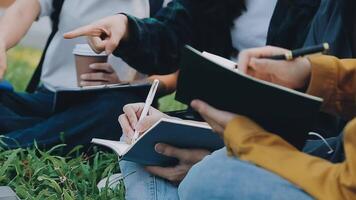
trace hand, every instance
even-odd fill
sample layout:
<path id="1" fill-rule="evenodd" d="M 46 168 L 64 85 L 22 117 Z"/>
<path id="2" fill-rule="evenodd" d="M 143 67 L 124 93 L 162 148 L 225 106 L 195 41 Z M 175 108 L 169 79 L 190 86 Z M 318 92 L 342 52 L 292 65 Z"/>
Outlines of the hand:
<path id="1" fill-rule="evenodd" d="M 267 46 L 269 47 L 255 48 L 240 52 L 238 65 L 240 70 L 243 72 L 260 79 L 277 84 L 293 89 L 298 89 L 303 88 L 308 85 L 309 80 L 311 75 L 311 65 L 308 59 L 303 57 L 297 58 L 291 61 L 279 61 L 267 59 L 263 59 L 262 57 L 272 56 L 275 55 L 284 54 L 289 51 L 287 50 L 275 47 L 271 47 Z"/>
<path id="2" fill-rule="evenodd" d="M 125 105 L 123 109 L 124 113 L 124 114 L 120 115 L 119 120 L 119 122 L 122 128 L 123 133 L 125 137 L 125 141 L 128 143 L 131 143 L 134 132 L 136 130 L 141 133 L 145 132 L 147 130 L 151 127 L 162 118 L 166 117 L 167 119 L 169 116 L 163 113 L 152 107 L 149 110 L 148 114 L 144 119 L 144 120 L 139 123 L 138 122 L 139 119 L 144 108 L 145 103 L 134 103 L 136 104 L 131 104 Z"/>
<path id="3" fill-rule="evenodd" d="M 238 116 L 235 114 L 219 110 L 216 109 L 207 104 L 206 103 L 199 100 L 193 100 L 191 104 L 192 108 L 196 110 L 205 120 L 213 129 L 216 133 L 218 133 L 222 138 L 224 133 L 224 132 L 227 125 L 233 119 Z"/>
<path id="4" fill-rule="evenodd" d="M 83 87 L 88 86 L 92 86 L 108 84 L 113 84 L 120 83 L 119 77 L 118 76 L 115 71 L 109 63 L 94 63 L 96 64 L 92 64 L 89 66 L 92 70 L 96 71 L 92 73 L 82 74 L 80 78 L 81 78 L 80 86 Z"/>
<path id="5" fill-rule="evenodd" d="M 5 43 L 0 42 L 0 81 L 3 80 L 7 67 L 7 61 L 6 48 L 4 44 Z"/>
<path id="6" fill-rule="evenodd" d="M 156 152 L 166 156 L 177 158 L 179 161 L 178 165 L 171 167 L 166 167 L 150 166 L 145 168 L 148 172 L 152 174 L 168 180 L 169 181 L 175 184 L 179 184 L 185 177 L 193 165 L 199 162 L 206 156 L 210 154 L 210 152 L 206 150 L 190 149 L 180 149 L 169 145 L 163 144 L 158 144 L 155 146 Z"/>
<path id="7" fill-rule="evenodd" d="M 88 37 L 89 44 L 96 53 L 100 53 L 104 51 L 109 55 L 117 48 L 121 40 L 128 38 L 128 20 L 126 16 L 121 14 L 117 14 L 119 15 L 110 16 L 86 26 L 81 27 L 73 31 L 64 34 L 64 38 L 68 39 L 72 39 L 77 37 L 86 36 Z"/>

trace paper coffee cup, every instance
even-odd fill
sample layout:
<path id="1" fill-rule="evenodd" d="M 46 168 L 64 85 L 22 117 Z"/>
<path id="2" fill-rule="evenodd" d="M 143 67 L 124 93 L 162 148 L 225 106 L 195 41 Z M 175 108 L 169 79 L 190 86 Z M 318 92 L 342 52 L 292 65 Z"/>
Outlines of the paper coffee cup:
<path id="1" fill-rule="evenodd" d="M 79 87 L 80 85 L 81 80 L 80 76 L 83 74 L 95 72 L 95 71 L 90 68 L 89 65 L 96 63 L 107 63 L 108 57 L 108 55 L 104 52 L 100 54 L 95 53 L 88 44 L 77 44 L 73 50 L 73 54 L 75 55 L 76 68 L 77 76 L 77 82 Z"/>

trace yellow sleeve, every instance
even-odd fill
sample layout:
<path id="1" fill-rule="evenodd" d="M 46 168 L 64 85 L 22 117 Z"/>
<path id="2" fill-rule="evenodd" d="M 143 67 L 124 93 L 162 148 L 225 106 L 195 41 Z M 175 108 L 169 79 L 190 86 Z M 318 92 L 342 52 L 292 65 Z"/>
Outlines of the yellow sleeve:
<path id="1" fill-rule="evenodd" d="M 236 156 L 243 160 L 252 162 L 283 177 L 298 186 L 317 199 L 343 200 L 356 199 L 356 144 L 356 128 L 356 120 L 346 128 L 345 144 L 346 162 L 341 164 L 333 164 L 325 160 L 302 153 L 278 136 L 267 132 L 250 120 L 244 117 L 238 117 L 229 123 L 225 131 L 224 136 L 225 142 L 230 155 Z"/>
<path id="2" fill-rule="evenodd" d="M 348 120 L 352 119 L 356 114 L 356 59 L 343 59 L 341 60 L 335 57 L 329 56 L 310 56 L 309 59 L 312 66 L 312 70 L 311 79 L 307 93 L 316 96 L 323 98 L 324 102 L 322 108 L 323 111 L 340 116 Z"/>

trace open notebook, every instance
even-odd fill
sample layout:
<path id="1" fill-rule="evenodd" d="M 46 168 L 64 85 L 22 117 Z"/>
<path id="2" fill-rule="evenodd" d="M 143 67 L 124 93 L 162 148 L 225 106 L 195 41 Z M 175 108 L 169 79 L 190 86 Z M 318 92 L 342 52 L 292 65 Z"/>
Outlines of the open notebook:
<path id="1" fill-rule="evenodd" d="M 302 148 L 313 126 L 323 100 L 320 98 L 313 96 L 252 77 L 242 73 L 236 68 L 236 63 L 216 55 L 211 54 L 206 52 L 202 53 L 188 46 L 183 49 L 180 67 L 180 73 L 177 86 L 176 99 L 181 102 L 189 105 L 192 100 L 197 99 L 202 100 L 219 109 L 249 117 L 255 121 L 268 131 L 279 135 L 298 148 Z"/>
<path id="2" fill-rule="evenodd" d="M 124 142 L 97 139 L 93 139 L 91 143 L 102 145 L 112 149 L 119 157 L 121 159 L 134 162 L 148 166 L 171 166 L 177 164 L 177 159 L 164 156 L 155 152 L 154 146 L 158 143 L 165 143 L 179 148 L 196 149 L 205 149 L 210 151 L 214 151 L 223 147 L 224 145 L 223 141 L 217 134 L 213 133 L 211 128 L 206 124 L 196 122 L 186 121 L 178 119 L 171 119 L 163 118 L 159 121 L 148 130 L 140 136 L 138 140 L 132 144 L 128 144 Z"/>

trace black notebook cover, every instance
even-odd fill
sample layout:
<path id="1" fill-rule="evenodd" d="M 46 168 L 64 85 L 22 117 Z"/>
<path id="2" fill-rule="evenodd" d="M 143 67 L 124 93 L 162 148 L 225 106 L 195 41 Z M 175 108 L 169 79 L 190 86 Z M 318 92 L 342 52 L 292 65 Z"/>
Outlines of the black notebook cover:
<path id="1" fill-rule="evenodd" d="M 55 101 L 52 109 L 56 112 L 60 112 L 70 107 L 70 106 L 86 102 L 91 101 L 91 97 L 102 93 L 103 94 L 107 92 L 114 91 L 129 91 L 139 95 L 146 96 L 152 84 L 148 82 L 136 82 L 138 83 L 122 84 L 114 86 L 104 86 L 101 88 L 93 88 L 83 89 L 81 88 L 57 90 L 55 94 Z"/>
<path id="2" fill-rule="evenodd" d="M 179 148 L 188 149 L 204 149 L 208 150 L 212 152 L 221 148 L 224 147 L 224 143 L 222 139 L 215 133 L 213 133 L 211 129 L 202 127 L 192 126 L 182 121 L 178 121 L 166 119 L 162 119 L 159 123 L 150 130 L 124 155 L 122 159 L 135 162 L 144 165 L 150 166 L 154 165 L 163 166 L 173 166 L 177 164 L 178 160 L 170 157 L 164 156 L 155 152 L 154 148 L 157 143 L 163 143 L 171 145 Z"/>
<path id="3" fill-rule="evenodd" d="M 183 51 L 180 66 L 181 68 L 177 88 L 176 99 L 186 104 L 190 104 L 193 99 L 200 99 L 219 109 L 235 113 L 249 117 L 255 121 L 268 131 L 279 135 L 299 149 L 303 147 L 317 115 L 320 109 L 322 103 L 322 99 L 252 78 L 235 72 L 231 69 L 228 69 L 204 57 L 201 53 L 190 47 L 186 46 Z"/>

